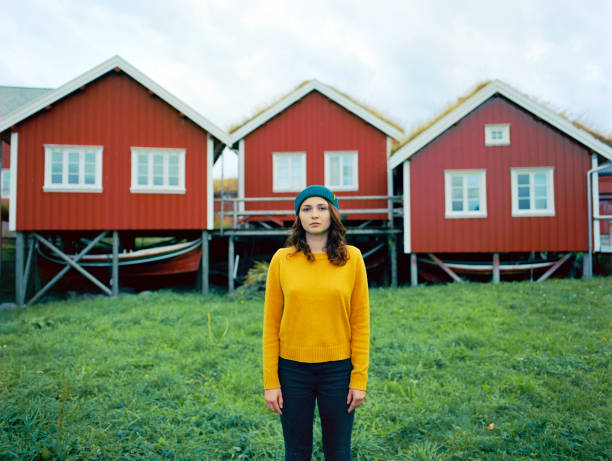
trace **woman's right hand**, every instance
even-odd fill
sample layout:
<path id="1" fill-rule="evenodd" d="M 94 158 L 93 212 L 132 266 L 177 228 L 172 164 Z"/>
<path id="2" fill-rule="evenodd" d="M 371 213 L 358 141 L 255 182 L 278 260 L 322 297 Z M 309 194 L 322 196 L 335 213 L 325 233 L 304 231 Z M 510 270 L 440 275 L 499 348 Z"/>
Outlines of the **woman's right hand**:
<path id="1" fill-rule="evenodd" d="M 269 410 L 277 413 L 282 414 L 283 403 L 283 399 L 280 387 L 274 389 L 266 389 L 264 393 L 266 404 Z"/>

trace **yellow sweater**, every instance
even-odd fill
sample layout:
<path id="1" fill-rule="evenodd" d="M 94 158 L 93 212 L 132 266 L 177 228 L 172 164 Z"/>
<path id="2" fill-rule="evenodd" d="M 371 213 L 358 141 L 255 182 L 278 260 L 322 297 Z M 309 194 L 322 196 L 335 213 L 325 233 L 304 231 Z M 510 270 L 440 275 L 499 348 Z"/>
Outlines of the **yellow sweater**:
<path id="1" fill-rule="evenodd" d="M 345 266 L 336 266 L 330 263 L 325 253 L 314 255 L 315 261 L 310 262 L 302 252 L 292 255 L 294 248 L 284 248 L 277 251 L 271 260 L 266 285 L 263 330 L 263 372 L 265 389 L 280 388 L 278 376 L 278 357 L 296 361 L 312 363 L 340 360 L 351 358 L 353 366 L 349 387 L 366 391 L 369 356 L 369 303 L 367 277 L 362 255 L 356 247 L 348 245 L 349 259 Z"/>

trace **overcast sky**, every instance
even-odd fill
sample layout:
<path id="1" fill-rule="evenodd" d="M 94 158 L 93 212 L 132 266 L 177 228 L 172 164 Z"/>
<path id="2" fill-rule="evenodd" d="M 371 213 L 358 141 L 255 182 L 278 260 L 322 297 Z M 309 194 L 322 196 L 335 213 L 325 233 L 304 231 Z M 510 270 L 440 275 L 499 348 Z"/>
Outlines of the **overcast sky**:
<path id="1" fill-rule="evenodd" d="M 308 79 L 316 78 L 371 106 L 403 126 L 407 132 L 431 118 L 483 80 L 498 79 L 607 135 L 612 135 L 612 0 L 415 1 L 411 0 L 383 1 L 231 1 L 181 0 L 165 1 L 2 0 L 0 85 L 55 88 L 117 54 L 224 130 Z"/>

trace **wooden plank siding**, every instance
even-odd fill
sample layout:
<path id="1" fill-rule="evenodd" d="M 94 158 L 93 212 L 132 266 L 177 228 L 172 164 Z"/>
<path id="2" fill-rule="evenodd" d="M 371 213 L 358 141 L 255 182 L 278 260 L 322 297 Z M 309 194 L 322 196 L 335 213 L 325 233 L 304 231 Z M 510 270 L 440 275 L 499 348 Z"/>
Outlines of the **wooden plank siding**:
<path id="1" fill-rule="evenodd" d="M 245 137 L 245 197 L 295 197 L 299 191 L 286 193 L 273 192 L 273 163 L 272 156 L 274 152 L 306 152 L 306 185 L 324 184 L 324 151 L 358 150 L 358 191 L 338 191 L 336 196 L 387 196 L 387 165 L 386 161 L 387 135 L 317 91 L 312 91 Z M 383 199 L 374 201 L 350 201 L 340 202 L 341 209 L 385 208 L 388 204 Z M 265 203 L 245 203 L 245 210 L 285 210 L 294 208 L 292 202 Z M 387 219 L 385 214 L 350 214 L 348 220 L 365 219 Z"/>
<path id="2" fill-rule="evenodd" d="M 206 228 L 206 173 L 207 133 L 167 103 L 158 98 L 125 73 L 111 71 L 53 104 L 51 108 L 37 113 L 18 124 L 17 129 L 19 134 L 17 230 L 25 231 L 62 230 L 162 230 Z M 44 144 L 85 145 L 103 145 L 102 193 L 78 193 L 44 192 Z M 185 148 L 185 194 L 130 194 L 131 178 L 131 147 Z"/>
<path id="3" fill-rule="evenodd" d="M 415 154 L 410 160 L 411 225 L 411 249 L 415 253 L 566 251 L 584 251 L 588 249 L 587 222 L 586 174 L 591 167 L 591 157 L 588 149 L 501 96 L 494 96 L 478 107 Z M 512 217 L 511 202 L 511 169 L 515 167 L 553 167 L 554 197 L 555 216 L 550 217 Z M 487 217 L 445 219 L 444 171 L 453 169 L 486 169 L 486 183 Z M 484 146 L 484 124 L 509 123 L 511 144 L 507 146 Z"/>

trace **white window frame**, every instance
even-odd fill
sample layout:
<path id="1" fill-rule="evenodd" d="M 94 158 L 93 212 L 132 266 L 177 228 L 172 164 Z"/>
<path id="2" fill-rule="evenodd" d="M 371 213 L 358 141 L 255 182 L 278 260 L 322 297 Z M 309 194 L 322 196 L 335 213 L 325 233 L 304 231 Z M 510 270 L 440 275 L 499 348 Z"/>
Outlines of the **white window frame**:
<path id="1" fill-rule="evenodd" d="M 297 192 L 303 190 L 306 186 L 306 152 L 272 152 L 273 174 L 273 192 L 277 193 L 288 192 Z M 289 187 L 280 187 L 279 182 L 277 161 L 282 158 L 295 158 L 297 157 L 301 159 L 302 174 L 300 185 L 289 185 Z M 291 161 L 289 164 L 289 178 L 292 178 Z"/>
<path id="2" fill-rule="evenodd" d="M 158 194 L 186 194 L 185 181 L 185 165 L 186 149 L 182 148 L 166 148 L 144 147 L 131 147 L 131 182 L 130 193 Z M 151 185 L 153 177 L 153 164 L 152 157 L 155 155 L 163 155 L 163 185 Z M 149 184 L 145 185 L 138 184 L 138 156 L 143 154 L 148 156 L 148 160 L 147 177 Z M 170 156 L 178 156 L 178 185 L 168 185 L 168 166 Z"/>
<path id="3" fill-rule="evenodd" d="M 0 190 L 0 194 L 1 198 L 6 199 L 10 199 L 10 169 L 6 168 L 2 169 L 0 174 L 2 175 L 1 181 L 1 186 L 2 190 Z"/>
<path id="4" fill-rule="evenodd" d="M 324 151 L 324 167 L 325 171 L 324 176 L 325 186 L 331 190 L 338 191 L 355 191 L 359 189 L 358 179 L 359 175 L 358 172 L 359 170 L 358 165 L 359 161 L 358 151 L 352 150 L 348 151 Z M 330 164 L 331 158 L 337 156 L 341 158 L 346 157 L 351 157 L 353 160 L 353 184 L 348 186 L 342 185 L 333 185 L 331 179 L 331 169 Z"/>
<path id="5" fill-rule="evenodd" d="M 484 128 L 485 142 L 485 146 L 503 146 L 510 145 L 510 124 L 507 123 L 503 124 L 485 124 Z M 502 134 L 502 138 L 497 138 L 494 133 L 500 131 L 501 130 Z"/>
<path id="6" fill-rule="evenodd" d="M 555 216 L 554 193 L 554 167 L 533 167 L 529 168 L 511 168 L 511 187 L 512 217 L 528 217 L 551 216 Z M 534 193 L 534 189 L 533 174 L 537 173 L 545 173 L 547 178 L 547 203 L 548 207 L 545 209 L 533 209 Z M 530 174 L 530 210 L 519 210 L 518 185 L 518 174 L 525 173 Z"/>
<path id="7" fill-rule="evenodd" d="M 48 192 L 57 192 L 98 193 L 102 193 L 102 166 L 103 146 L 83 145 L 72 145 L 44 144 L 45 156 L 45 173 L 43 191 Z M 79 184 L 68 184 L 68 169 L 67 154 L 76 152 L 79 154 Z M 62 184 L 52 184 L 52 154 L 59 151 L 62 153 Z M 86 153 L 91 153 L 95 154 L 95 161 L 94 184 L 84 184 L 84 171 L 85 163 L 84 158 Z"/>
<path id="8" fill-rule="evenodd" d="M 486 173 L 486 169 L 471 169 L 469 170 L 444 170 L 445 184 L 445 217 L 450 219 L 459 218 L 487 218 L 487 208 Z M 477 175 L 479 178 L 479 200 L 480 210 L 474 211 L 466 210 L 458 211 L 452 210 L 452 178 L 456 176 L 461 176 L 465 177 L 467 175 Z M 468 199 L 467 194 L 467 189 L 464 181 L 463 190 L 463 204 L 467 204 Z"/>

